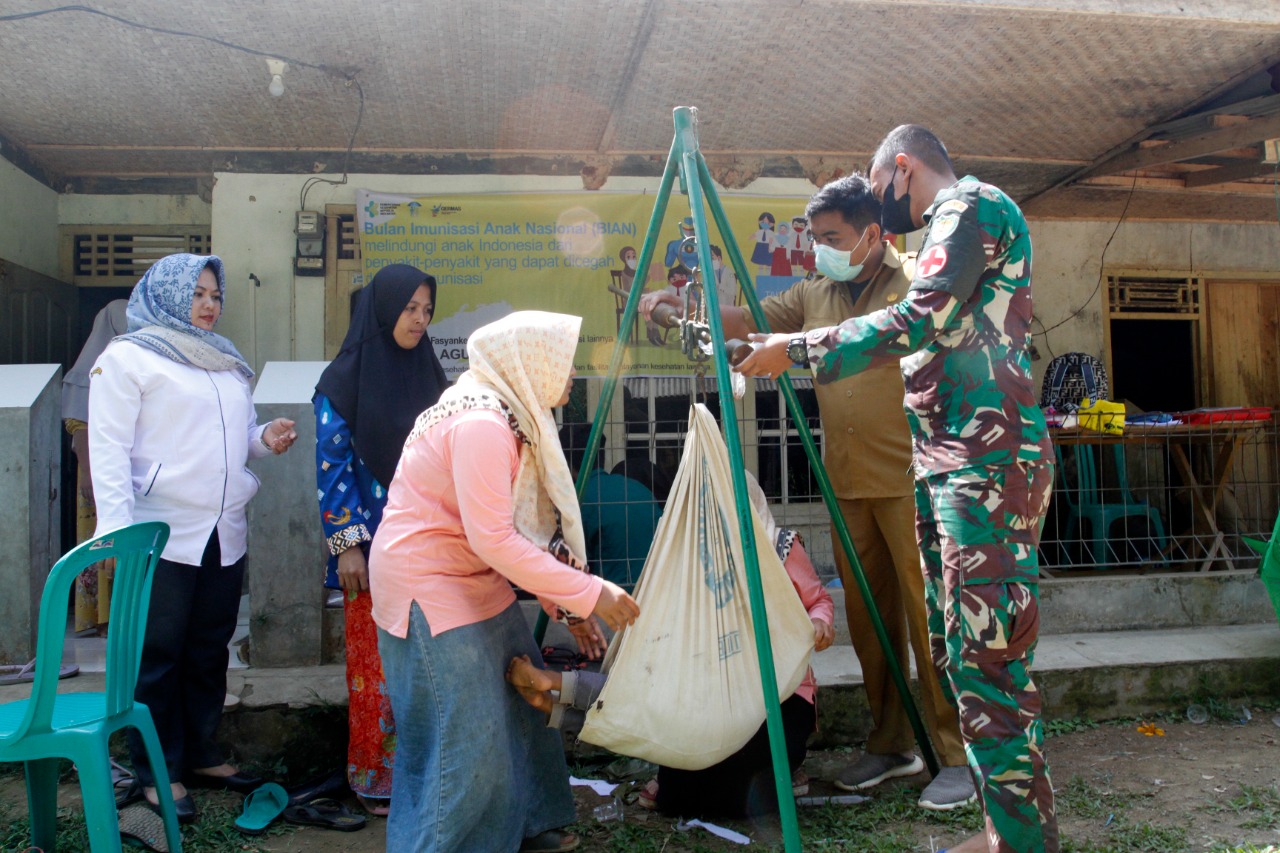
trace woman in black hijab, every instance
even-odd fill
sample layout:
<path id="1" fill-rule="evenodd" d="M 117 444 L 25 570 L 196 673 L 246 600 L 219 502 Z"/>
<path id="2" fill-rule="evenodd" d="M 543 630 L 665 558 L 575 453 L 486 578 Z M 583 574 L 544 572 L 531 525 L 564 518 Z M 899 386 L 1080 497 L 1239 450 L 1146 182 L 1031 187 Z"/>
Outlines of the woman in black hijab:
<path id="1" fill-rule="evenodd" d="M 387 501 L 387 492 L 405 441 L 418 415 L 437 401 L 448 382 L 426 331 L 435 311 L 436 279 L 409 265 L 391 265 L 380 270 L 357 297 L 353 318 L 340 352 L 322 374 L 313 399 L 317 422 L 317 481 L 321 519 L 331 556 L 325 586 L 344 590 L 349 721 L 348 781 L 367 811 L 386 815 L 390 799 L 396 730 L 383 680 L 368 584 L 367 552 Z"/>

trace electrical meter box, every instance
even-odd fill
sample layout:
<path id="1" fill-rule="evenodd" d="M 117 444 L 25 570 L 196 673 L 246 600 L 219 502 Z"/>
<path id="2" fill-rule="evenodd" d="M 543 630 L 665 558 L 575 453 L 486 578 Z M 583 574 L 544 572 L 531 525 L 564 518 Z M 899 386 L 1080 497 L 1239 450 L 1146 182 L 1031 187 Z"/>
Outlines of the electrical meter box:
<path id="1" fill-rule="evenodd" d="M 300 211 L 296 212 L 295 229 L 296 239 L 295 274 L 302 276 L 320 276 L 324 274 L 325 253 L 324 248 L 326 231 L 324 214 L 314 211 Z"/>

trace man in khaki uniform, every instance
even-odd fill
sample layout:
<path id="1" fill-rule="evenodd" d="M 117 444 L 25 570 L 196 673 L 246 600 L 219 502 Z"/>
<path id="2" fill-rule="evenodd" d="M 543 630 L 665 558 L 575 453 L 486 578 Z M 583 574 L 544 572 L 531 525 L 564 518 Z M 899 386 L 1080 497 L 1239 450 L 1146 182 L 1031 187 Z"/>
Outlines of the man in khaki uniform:
<path id="1" fill-rule="evenodd" d="M 825 466 L 897 659 L 906 668 L 908 644 L 913 651 L 924 701 L 924 719 L 941 766 L 940 774 L 924 789 L 919 802 L 925 808 L 947 811 L 976 799 L 954 710 L 944 698 L 930 652 L 920 555 L 916 538 L 911 436 L 903 408 L 902 377 L 895 364 L 815 387 L 825 438 Z M 761 302 L 772 332 L 796 333 L 840 324 L 905 299 L 911 280 L 911 264 L 882 239 L 879 205 L 862 175 L 852 175 L 827 184 L 812 197 L 805 211 L 816 246 L 817 273 Z M 862 757 L 840 774 L 835 784 L 848 790 L 866 790 L 890 778 L 919 774 L 924 764 L 914 753 L 914 734 L 842 548 L 833 533 L 834 549 L 845 590 L 845 607 L 854 649 L 860 662 L 874 725 Z M 744 339 L 756 329 L 748 307 L 721 306 L 725 337 Z M 673 302 L 659 293 L 644 296 L 640 308 L 647 318 L 658 302 Z"/>

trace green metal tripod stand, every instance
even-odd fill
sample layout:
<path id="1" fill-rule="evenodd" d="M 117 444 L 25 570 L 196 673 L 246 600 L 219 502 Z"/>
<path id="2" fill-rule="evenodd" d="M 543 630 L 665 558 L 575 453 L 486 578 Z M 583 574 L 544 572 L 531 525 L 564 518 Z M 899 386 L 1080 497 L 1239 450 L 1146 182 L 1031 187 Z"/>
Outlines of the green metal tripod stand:
<path id="1" fill-rule="evenodd" d="M 645 282 L 676 177 L 680 179 L 680 191 L 689 198 L 700 271 L 712 270 L 711 244 L 705 208 L 709 207 L 758 330 L 770 331 L 753 284 L 702 155 L 697 134 L 697 108 L 677 107 L 674 111 L 675 133 L 636 268 L 635 282 Z M 788 375 L 778 378 L 786 403 L 863 600 L 925 760 L 932 774 L 938 773 L 937 760 L 897 657 L 894 653 L 817 448 Z M 785 849 L 789 853 L 800 850 L 800 841 L 785 745 L 767 617 L 759 575 L 759 562 L 753 535 L 741 538 L 765 701 L 766 715 Z M 599 414 L 610 409 L 643 287 L 641 283 L 631 288 L 619 326 L 619 336 L 610 361 L 583 458 L 595 459 L 605 421 Z M 733 475 L 733 488 L 740 531 L 753 529 L 737 420 L 732 404 L 721 402 L 722 425 Z M 722 402 L 733 400 L 716 287 L 702 287 L 716 372 L 717 389 Z M 576 483 L 580 499 L 584 491 L 590 466 L 583 465 Z M 540 614 L 535 634 L 540 644 L 546 627 L 546 614 Z"/>

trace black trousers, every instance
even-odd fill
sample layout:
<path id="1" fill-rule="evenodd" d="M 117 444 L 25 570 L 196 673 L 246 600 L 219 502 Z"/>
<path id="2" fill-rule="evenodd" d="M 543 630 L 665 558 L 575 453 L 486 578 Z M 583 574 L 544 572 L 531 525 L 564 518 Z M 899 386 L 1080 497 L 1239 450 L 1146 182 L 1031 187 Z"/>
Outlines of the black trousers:
<path id="1" fill-rule="evenodd" d="M 155 723 L 171 782 L 181 781 L 188 770 L 217 766 L 225 762 L 224 754 L 214 739 L 221 717 L 226 691 L 226 675 L 229 656 L 228 646 L 236 627 L 245 562 L 243 557 L 230 566 L 222 566 L 216 527 L 197 567 L 160 559 L 154 577 L 135 699 L 147 705 Z M 128 740 L 133 764 L 140 782 L 153 788 L 154 779 L 140 736 L 131 729 Z"/>
<path id="2" fill-rule="evenodd" d="M 715 818 L 749 818 L 778 812 L 778 801 L 766 723 L 741 750 L 723 761 L 703 770 L 691 771 L 659 767 L 657 808 L 672 816 Z M 783 702 L 780 708 L 790 771 L 794 772 L 805 760 L 809 735 L 815 730 L 816 714 L 814 704 L 794 695 Z"/>

